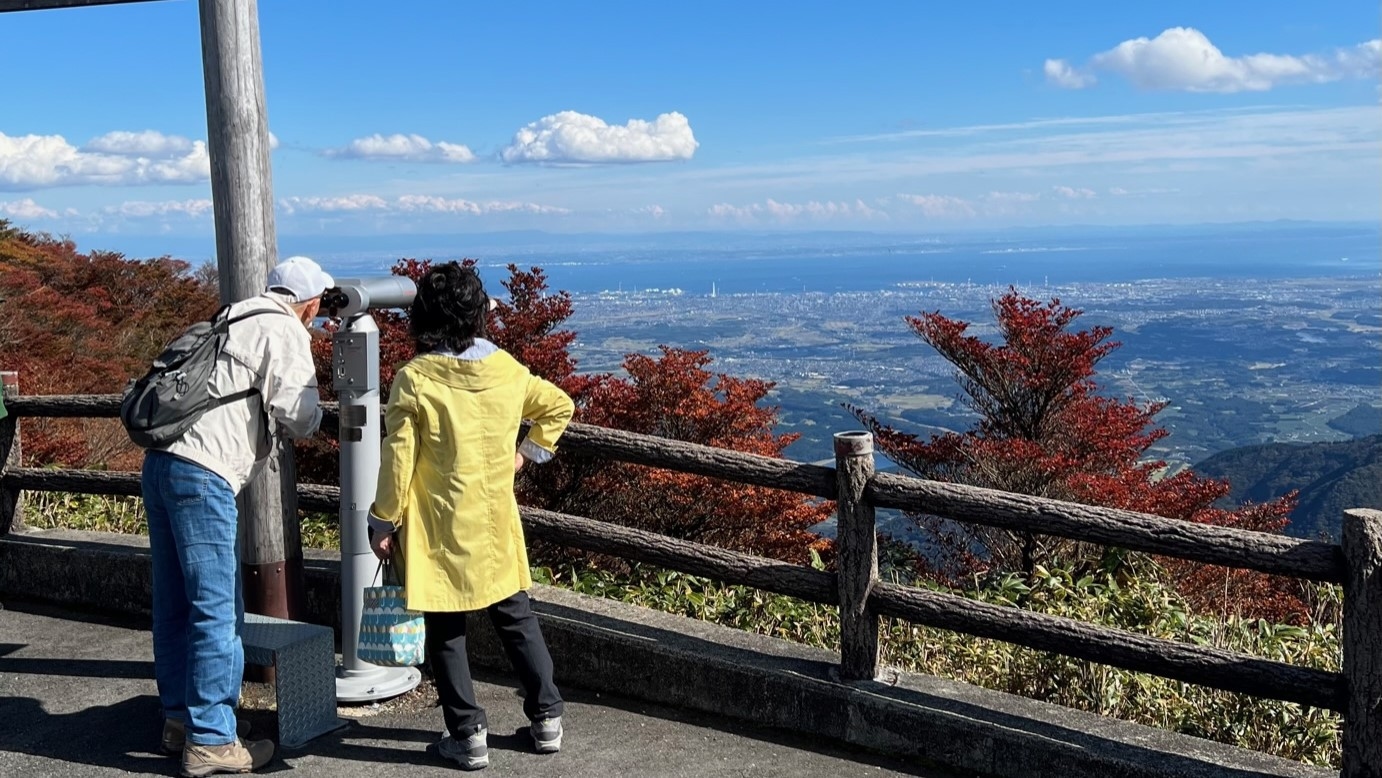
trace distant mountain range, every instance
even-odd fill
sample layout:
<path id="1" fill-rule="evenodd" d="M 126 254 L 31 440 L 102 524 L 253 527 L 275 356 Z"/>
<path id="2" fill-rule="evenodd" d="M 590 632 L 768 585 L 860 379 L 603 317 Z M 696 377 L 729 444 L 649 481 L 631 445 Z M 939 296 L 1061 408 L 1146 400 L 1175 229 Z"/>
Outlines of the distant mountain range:
<path id="1" fill-rule="evenodd" d="M 1349 508 L 1382 508 L 1382 434 L 1373 434 L 1346 441 L 1304 444 L 1280 443 L 1241 447 L 1219 453 L 1194 466 L 1194 470 L 1204 476 L 1228 480 L 1233 489 L 1224 502 L 1226 508 L 1247 501 L 1259 503 L 1274 499 L 1292 490 L 1299 490 L 1299 501 L 1286 532 L 1296 537 L 1338 539 L 1343 511 Z M 1378 430 L 1374 422 L 1369 429 Z"/>

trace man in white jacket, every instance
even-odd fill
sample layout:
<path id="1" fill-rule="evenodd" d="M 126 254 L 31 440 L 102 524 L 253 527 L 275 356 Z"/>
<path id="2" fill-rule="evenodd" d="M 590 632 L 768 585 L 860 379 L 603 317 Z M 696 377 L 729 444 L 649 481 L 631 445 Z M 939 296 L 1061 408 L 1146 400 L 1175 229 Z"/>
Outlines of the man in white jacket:
<path id="1" fill-rule="evenodd" d="M 297 439 L 315 433 L 322 415 L 307 328 L 318 313 L 321 294 L 335 283 L 312 259 L 293 256 L 271 269 L 265 293 L 231 305 L 230 318 L 254 314 L 230 325 L 227 342 L 212 374 L 210 392 L 213 398 L 251 391 L 247 399 L 211 407 L 184 435 L 164 448 L 148 450 L 142 469 L 142 491 L 148 518 L 153 567 L 153 637 L 156 681 L 165 718 L 162 745 L 165 752 L 182 757 L 182 775 L 191 777 L 244 772 L 261 767 L 273 757 L 273 742 L 241 740 L 246 731 L 234 717 L 243 671 L 243 648 L 239 635 L 244 610 L 239 567 L 236 497 L 274 450 L 271 439 L 280 432 Z"/>

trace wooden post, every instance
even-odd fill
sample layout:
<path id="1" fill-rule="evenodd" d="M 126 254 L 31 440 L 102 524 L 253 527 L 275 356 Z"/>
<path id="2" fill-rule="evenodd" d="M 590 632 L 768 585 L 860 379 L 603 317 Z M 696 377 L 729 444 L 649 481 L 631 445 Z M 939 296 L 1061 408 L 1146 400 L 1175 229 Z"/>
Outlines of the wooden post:
<path id="1" fill-rule="evenodd" d="M 4 478 L 12 469 L 21 467 L 22 443 L 20 436 L 19 418 L 10 411 L 0 422 L 0 537 L 22 526 L 22 511 L 21 490 L 16 486 L 5 486 Z M 18 374 L 12 371 L 0 372 L 0 392 L 6 400 L 19 396 Z"/>
<path id="2" fill-rule="evenodd" d="M 263 291 L 268 270 L 275 264 L 277 255 L 270 162 L 270 146 L 265 99 L 256 0 L 199 0 L 207 113 L 208 140 L 221 298 L 226 303 L 249 298 Z M 274 458 L 240 494 L 242 572 L 245 578 L 246 611 L 282 618 L 297 618 L 303 611 L 303 574 L 295 488 L 282 482 L 294 473 L 291 445 L 279 444 Z"/>
<path id="3" fill-rule="evenodd" d="M 1349 691 L 1343 728 L 1343 778 L 1382 778 L 1382 511 L 1363 509 L 1345 510 L 1342 526 L 1342 544 L 1347 569 L 1344 587 L 1343 646 L 1343 677 Z"/>
<path id="4" fill-rule="evenodd" d="M 874 475 L 873 438 L 869 432 L 853 431 L 834 434 L 834 449 L 836 460 L 837 500 L 838 585 L 841 617 L 841 677 L 845 680 L 863 680 L 877 678 L 879 667 L 878 618 L 868 606 L 868 597 L 878 579 L 877 539 L 874 507 L 864 497 L 865 488 Z"/>

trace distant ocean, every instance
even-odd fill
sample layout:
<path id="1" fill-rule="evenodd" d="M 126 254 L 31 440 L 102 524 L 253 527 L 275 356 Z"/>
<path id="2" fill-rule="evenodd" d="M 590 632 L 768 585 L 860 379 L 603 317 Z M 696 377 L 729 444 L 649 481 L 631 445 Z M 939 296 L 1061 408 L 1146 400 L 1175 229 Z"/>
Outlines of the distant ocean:
<path id="1" fill-rule="evenodd" d="M 1382 267 L 1378 232 L 1365 230 L 1322 230 L 1263 234 L 1142 235 L 1087 238 L 1067 236 L 1053 238 L 820 247 L 690 248 L 627 250 L 542 250 L 477 252 L 483 277 L 492 284 L 505 277 L 504 265 L 539 266 L 547 273 L 551 287 L 581 294 L 615 291 L 678 290 L 689 295 L 719 294 L 871 291 L 924 282 L 1017 285 L 1132 282 L 1142 279 L 1184 278 L 1259 279 L 1378 275 Z M 393 261 L 382 257 L 376 260 L 352 261 L 340 271 L 384 272 Z"/>
<path id="2" fill-rule="evenodd" d="M 448 259 L 477 257 L 487 282 L 502 280 L 506 263 L 543 267 L 553 287 L 577 294 L 676 288 L 689 295 L 719 294 L 870 291 L 924 282 L 1030 286 L 1044 284 L 1113 283 L 1172 278 L 1256 279 L 1377 276 L 1382 268 L 1382 234 L 1377 225 L 1303 222 L 1162 227 L 1032 229 L 929 237 L 837 232 L 759 234 L 751 233 L 680 233 L 629 235 L 565 235 L 549 233 L 500 233 L 460 235 L 280 236 L 280 251 L 312 255 L 338 277 L 386 273 L 398 257 Z M 208 238 L 110 236 L 90 239 L 90 248 L 124 251 L 131 256 L 177 255 L 197 264 L 215 256 Z"/>

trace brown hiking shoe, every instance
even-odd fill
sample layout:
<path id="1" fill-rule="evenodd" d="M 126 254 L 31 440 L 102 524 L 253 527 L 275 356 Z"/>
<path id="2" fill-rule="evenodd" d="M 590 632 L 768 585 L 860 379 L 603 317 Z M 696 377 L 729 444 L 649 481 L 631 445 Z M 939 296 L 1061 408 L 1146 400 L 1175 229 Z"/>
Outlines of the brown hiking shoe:
<path id="1" fill-rule="evenodd" d="M 177 719 L 165 719 L 161 741 L 161 747 L 164 753 L 169 756 L 181 756 L 185 743 L 185 722 Z M 248 737 L 250 730 L 250 725 L 248 721 L 241 719 L 237 719 L 236 737 L 243 738 Z"/>
<path id="2" fill-rule="evenodd" d="M 186 742 L 183 753 L 181 775 L 187 778 L 197 778 L 226 773 L 247 773 L 262 767 L 273 758 L 275 747 L 271 740 L 238 740 L 232 743 L 216 746 L 205 746 Z"/>

